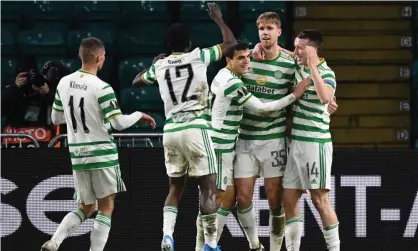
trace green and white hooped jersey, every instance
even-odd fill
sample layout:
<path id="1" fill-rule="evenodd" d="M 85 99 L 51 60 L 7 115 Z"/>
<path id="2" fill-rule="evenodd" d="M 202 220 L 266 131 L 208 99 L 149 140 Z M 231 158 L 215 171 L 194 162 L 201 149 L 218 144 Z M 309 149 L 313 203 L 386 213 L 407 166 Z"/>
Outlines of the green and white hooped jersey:
<path id="1" fill-rule="evenodd" d="M 327 110 L 328 108 L 328 104 L 322 104 L 316 93 L 313 81 L 311 81 L 310 87 L 306 90 L 304 94 L 293 106 L 294 113 L 291 137 L 294 140 L 325 143 L 326 142 L 331 142 L 331 135 L 329 130 L 330 116 Z M 324 59 L 321 59 L 321 63 L 317 66 L 320 74 L 326 85 L 333 89 L 335 95 L 336 85 L 336 80 L 334 71 L 329 67 Z M 310 69 L 304 66 L 298 66 L 296 68 L 296 79 L 298 83 L 307 77 L 311 74 Z"/>
<path id="2" fill-rule="evenodd" d="M 243 76 L 243 81 L 246 87 L 252 94 L 263 102 L 268 102 L 280 99 L 287 95 L 293 84 L 295 69 L 295 62 L 293 58 L 285 53 L 280 52 L 277 58 L 270 60 L 266 60 L 258 61 L 252 58 L 249 67 L 249 72 Z M 267 140 L 285 137 L 286 127 L 286 114 L 285 109 L 272 113 L 268 116 L 263 116 L 255 112 L 244 109 L 243 119 L 240 126 L 240 131 L 239 138 L 246 140 Z"/>
<path id="3" fill-rule="evenodd" d="M 166 120 L 164 128 L 164 132 L 172 132 L 192 128 L 209 128 L 210 113 L 209 106 L 209 86 L 207 80 L 207 67 L 212 63 L 221 59 L 222 55 L 221 47 L 217 45 L 206 49 L 197 48 L 188 53 L 175 53 L 163 59 L 156 61 L 147 72 L 142 75 L 142 79 L 148 84 L 152 84 L 158 82 L 161 96 L 164 103 Z"/>
<path id="4" fill-rule="evenodd" d="M 215 77 L 211 85 L 212 101 L 212 109 L 211 124 L 213 129 L 212 140 L 216 152 L 232 152 L 234 149 L 237 137 L 239 133 L 239 128 L 243 115 L 243 105 L 252 95 L 246 88 L 241 79 L 227 68 L 222 68 Z"/>
<path id="5" fill-rule="evenodd" d="M 64 112 L 67 128 L 67 135 L 70 154 L 73 170 L 87 170 L 114 167 L 119 165 L 117 147 L 113 140 L 112 129 L 109 119 L 122 114 L 112 87 L 91 73 L 79 70 L 61 79 L 57 87 L 53 109 L 57 112 Z"/>

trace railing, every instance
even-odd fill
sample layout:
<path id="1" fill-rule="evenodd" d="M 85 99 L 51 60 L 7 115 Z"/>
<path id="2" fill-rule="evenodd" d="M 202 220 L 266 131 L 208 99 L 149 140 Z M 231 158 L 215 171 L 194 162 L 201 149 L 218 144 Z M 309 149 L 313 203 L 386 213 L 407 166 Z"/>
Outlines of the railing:
<path id="1" fill-rule="evenodd" d="M 154 147 L 154 145 L 150 138 L 156 138 L 161 137 L 164 135 L 161 133 L 113 133 L 115 134 L 111 134 L 116 138 L 118 138 L 118 145 L 120 146 L 122 142 L 121 143 L 121 138 L 127 138 L 131 136 L 133 148 L 135 145 L 135 139 L 138 138 L 143 138 L 144 143 L 145 141 L 146 146 Z M 67 134 L 62 134 L 54 137 L 53 137 L 48 145 L 51 148 L 60 140 L 67 137 Z M 67 141 L 65 141 L 65 147 L 67 147 Z"/>
<path id="2" fill-rule="evenodd" d="M 35 148 L 39 148 L 40 146 L 37 140 L 32 136 L 28 134 L 20 133 L 12 133 L 14 134 L 8 133 L 4 133 L 6 134 L 0 134 L 0 138 L 27 138 L 32 141 L 33 144 Z"/>

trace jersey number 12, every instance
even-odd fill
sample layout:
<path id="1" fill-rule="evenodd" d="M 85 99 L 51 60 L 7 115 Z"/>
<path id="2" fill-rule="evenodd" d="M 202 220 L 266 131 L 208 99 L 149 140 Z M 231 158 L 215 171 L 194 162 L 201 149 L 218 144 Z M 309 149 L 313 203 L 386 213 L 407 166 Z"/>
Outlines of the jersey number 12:
<path id="1" fill-rule="evenodd" d="M 83 96 L 80 100 L 79 106 L 80 110 L 80 115 L 83 127 L 84 133 L 89 133 L 89 130 L 86 125 L 86 121 L 84 107 L 84 98 Z M 73 130 L 76 134 L 77 130 L 77 124 L 76 119 L 74 113 L 74 100 L 73 96 L 70 96 L 69 104 L 71 116 L 71 118 Z"/>
<path id="2" fill-rule="evenodd" d="M 194 74 L 191 64 L 186 64 L 184 65 L 176 66 L 175 68 L 176 76 L 177 78 L 181 76 L 181 70 L 183 69 L 187 69 L 188 73 L 188 77 L 182 94 L 181 101 L 183 103 L 192 100 L 197 100 L 197 95 L 194 95 L 187 97 L 187 94 L 191 84 Z M 167 82 L 168 87 L 170 95 L 170 96 L 174 105 L 178 105 L 178 101 L 176 97 L 173 89 L 173 85 L 171 81 L 171 78 L 170 69 L 167 69 L 165 73 L 165 79 Z"/>

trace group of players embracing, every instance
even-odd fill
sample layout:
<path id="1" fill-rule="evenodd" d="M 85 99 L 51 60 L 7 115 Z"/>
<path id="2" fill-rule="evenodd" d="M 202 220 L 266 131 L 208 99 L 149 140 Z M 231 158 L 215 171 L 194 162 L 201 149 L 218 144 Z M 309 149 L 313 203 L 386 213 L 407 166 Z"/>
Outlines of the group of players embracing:
<path id="1" fill-rule="evenodd" d="M 299 201 L 303 193 L 309 192 L 313 203 L 321 216 L 324 236 L 328 250 L 339 251 L 340 245 L 337 216 L 331 206 L 328 196 L 331 185 L 331 169 L 333 150 L 331 135 L 329 130 L 330 116 L 338 107 L 335 101 L 336 80 L 335 75 L 324 59 L 317 56 L 323 41 L 322 34 L 316 30 L 302 30 L 294 41 L 295 50 L 291 53 L 278 45 L 278 39 L 281 34 L 281 22 L 276 12 L 264 12 L 256 20 L 260 41 L 251 51 L 248 44 L 235 40 L 233 33 L 223 21 L 220 7 L 214 3 L 208 3 L 208 14 L 220 28 L 224 43 L 205 49 L 197 48 L 193 50 L 188 29 L 183 23 L 172 24 L 167 31 L 167 45 L 172 52 L 169 56 L 161 54 L 155 58 L 151 67 L 137 75 L 133 82 L 133 86 L 158 83 L 161 96 L 164 102 L 166 119 L 163 141 L 165 161 L 170 187 L 163 211 L 163 238 L 161 244 L 161 251 L 174 251 L 173 235 L 179 206 L 187 176 L 194 177 L 198 180 L 200 192 L 200 206 L 197 221 L 196 251 L 220 250 L 218 244 L 228 216 L 236 204 L 238 219 L 248 240 L 250 250 L 265 250 L 259 240 L 255 211 L 252 201 L 256 179 L 262 176 L 270 210 L 270 251 L 280 251 L 284 237 L 287 251 L 299 251 L 303 229 L 303 220 L 300 216 Z M 210 86 L 207 80 L 207 67 L 222 58 L 226 58 L 227 66 L 219 71 Z M 111 220 L 101 213 L 99 202 L 98 222 L 106 225 Z M 57 242 L 56 233 L 51 241 L 46 242 L 42 250 L 55 251 L 47 246 Z M 155 122 L 145 114 L 136 117 L 155 126 Z M 86 216 L 85 212 L 74 211 L 75 215 L 82 221 Z M 121 187 L 116 192 L 126 190 L 121 179 L 115 185 Z M 116 100 L 106 112 L 119 109 Z M 91 251 L 103 251 L 92 246 Z M 109 117 L 112 127 L 115 122 Z M 112 88 L 104 86 L 104 90 Z"/>

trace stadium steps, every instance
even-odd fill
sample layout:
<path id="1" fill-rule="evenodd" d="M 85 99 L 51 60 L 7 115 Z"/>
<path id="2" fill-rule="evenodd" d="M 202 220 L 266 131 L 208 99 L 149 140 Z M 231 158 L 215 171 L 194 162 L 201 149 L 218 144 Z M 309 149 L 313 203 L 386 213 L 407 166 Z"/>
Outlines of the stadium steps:
<path id="1" fill-rule="evenodd" d="M 293 27 L 296 32 L 305 28 L 317 29 L 322 31 L 324 35 L 324 48 L 322 55 L 334 70 L 338 84 L 336 94 L 339 105 L 339 110 L 331 119 L 331 129 L 335 147 L 348 148 L 404 148 L 409 146 L 409 137 L 411 125 L 410 110 L 410 89 L 409 82 L 412 75 L 410 63 L 413 58 L 412 45 L 412 9 L 409 2 L 375 3 L 346 2 L 342 3 L 334 2 L 313 3 L 309 2 L 296 2 L 294 10 L 295 21 Z"/>

